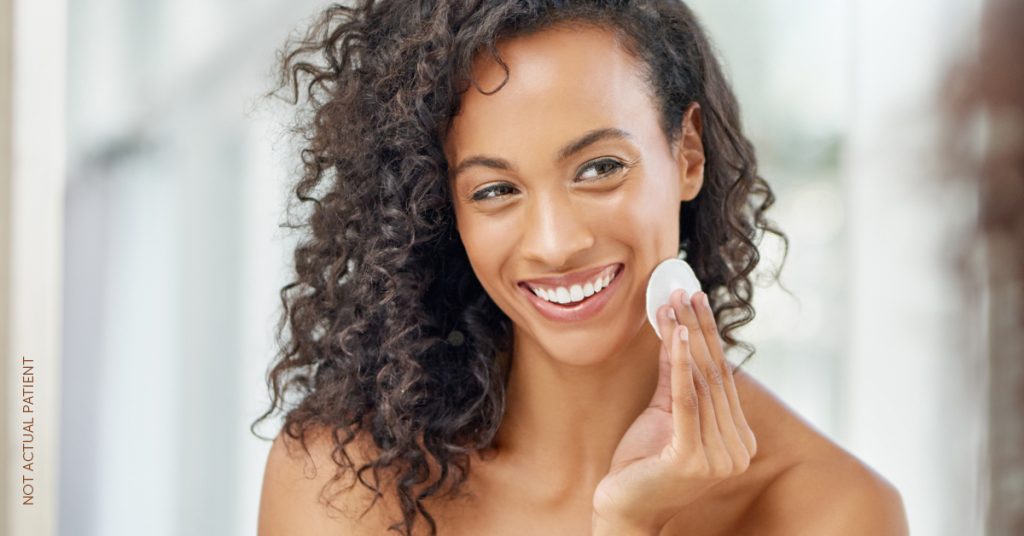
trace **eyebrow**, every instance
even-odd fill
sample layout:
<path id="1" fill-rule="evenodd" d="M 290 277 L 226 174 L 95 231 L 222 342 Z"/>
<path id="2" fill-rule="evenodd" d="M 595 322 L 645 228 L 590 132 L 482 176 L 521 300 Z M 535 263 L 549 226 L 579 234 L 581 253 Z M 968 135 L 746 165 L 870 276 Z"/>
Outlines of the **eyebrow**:
<path id="1" fill-rule="evenodd" d="M 618 128 L 599 128 L 587 132 L 578 138 L 568 143 L 559 150 L 556 162 L 560 162 L 565 160 L 589 146 L 607 139 L 633 139 L 632 135 L 628 132 Z M 469 167 L 478 166 L 507 171 L 516 171 L 516 167 L 506 160 L 499 157 L 484 155 L 475 155 L 465 159 L 454 168 L 451 175 L 454 180 L 458 175 Z"/>

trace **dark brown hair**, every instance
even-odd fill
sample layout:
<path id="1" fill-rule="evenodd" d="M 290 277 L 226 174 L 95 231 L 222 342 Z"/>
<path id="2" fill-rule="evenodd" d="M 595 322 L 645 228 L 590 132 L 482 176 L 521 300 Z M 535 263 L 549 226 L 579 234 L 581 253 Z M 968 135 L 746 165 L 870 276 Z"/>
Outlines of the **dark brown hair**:
<path id="1" fill-rule="evenodd" d="M 468 474 L 469 454 L 490 448 L 504 414 L 506 371 L 499 357 L 510 355 L 511 320 L 495 305 L 475 277 L 456 233 L 442 142 L 470 79 L 472 58 L 488 52 L 508 71 L 497 52 L 496 42 L 560 25 L 589 24 L 612 30 L 629 53 L 640 58 L 668 141 L 678 140 L 683 112 L 693 101 L 701 105 L 706 159 L 704 184 L 697 198 L 683 205 L 679 225 L 682 248 L 708 294 L 727 347 L 746 347 L 748 360 L 754 349 L 734 336 L 734 331 L 754 319 L 752 273 L 760 260 L 757 244 L 764 231 L 787 239 L 764 217 L 775 196 L 758 173 L 754 149 L 741 131 L 738 105 L 702 28 L 689 8 L 679 1 L 433 0 L 362 1 L 352 6 L 334 5 L 324 10 L 302 38 L 288 43 L 281 55 L 281 88 L 299 109 L 303 170 L 294 195 L 306 210 L 299 223 L 288 224 L 304 233 L 294 253 L 295 279 L 280 290 L 283 312 L 278 329 L 279 354 L 267 376 L 273 402 L 253 427 L 277 410 L 285 412 L 283 431 L 303 444 L 311 430 L 332 430 L 339 470 L 332 482 L 351 469 L 363 485 L 379 491 L 382 472 L 396 475 L 389 491 L 398 496 L 404 518 L 389 528 L 409 535 L 419 514 L 436 531 L 435 521 L 423 505 L 428 496 L 453 497 Z M 344 448 L 358 435 L 372 440 L 375 456 L 357 468 Z M 431 462 L 441 469 L 432 475 Z"/>

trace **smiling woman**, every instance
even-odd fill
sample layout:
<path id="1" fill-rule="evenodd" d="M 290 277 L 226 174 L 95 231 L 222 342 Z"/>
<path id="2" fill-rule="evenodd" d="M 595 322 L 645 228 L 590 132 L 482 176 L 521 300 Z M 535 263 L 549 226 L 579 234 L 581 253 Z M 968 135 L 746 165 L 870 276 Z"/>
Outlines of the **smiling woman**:
<path id="1" fill-rule="evenodd" d="M 754 319 L 751 274 L 759 260 L 757 241 L 766 232 L 784 237 L 764 216 L 775 198 L 758 173 L 754 151 L 741 131 L 737 104 L 696 18 L 682 2 L 667 1 L 367 2 L 327 9 L 303 40 L 289 46 L 283 58 L 283 84 L 311 114 L 303 114 L 305 172 L 295 196 L 310 205 L 307 236 L 295 251 L 295 280 L 282 290 L 281 352 L 269 375 L 273 411 L 284 411 L 284 426 L 267 461 L 260 515 L 260 534 L 379 534 L 389 529 L 412 535 L 424 521 L 430 534 L 902 534 L 906 531 L 899 495 L 886 481 L 821 435 L 747 374 L 725 360 L 725 350 L 740 344 L 733 331 Z M 645 288 L 655 266 L 683 251 L 707 293 L 675 293 L 660 317 L 661 341 L 646 318 Z M 299 395 L 293 407 L 283 404 L 290 392 Z M 347 475 L 353 482 L 327 493 Z"/>

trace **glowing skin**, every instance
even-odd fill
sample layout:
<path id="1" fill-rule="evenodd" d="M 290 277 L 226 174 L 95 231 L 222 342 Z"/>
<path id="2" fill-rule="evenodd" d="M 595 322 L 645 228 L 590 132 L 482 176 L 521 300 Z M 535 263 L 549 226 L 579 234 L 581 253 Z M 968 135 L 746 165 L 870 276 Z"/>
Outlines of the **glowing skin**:
<path id="1" fill-rule="evenodd" d="M 451 168 L 479 154 L 503 159 L 515 169 L 467 166 L 454 183 L 453 200 L 458 229 L 475 273 L 488 293 L 514 323 L 514 347 L 505 418 L 498 433 L 498 457 L 484 460 L 474 456 L 463 496 L 459 501 L 427 500 L 441 534 L 650 534 L 700 536 L 732 534 L 902 535 L 907 533 L 898 493 L 874 472 L 818 432 L 748 374 L 737 370 L 734 387 L 757 443 L 757 453 L 743 473 L 717 483 L 658 530 L 634 530 L 635 526 L 591 524 L 596 487 L 607 474 L 621 440 L 627 454 L 645 449 L 643 442 L 666 430 L 664 415 L 651 415 L 646 405 L 666 388 L 658 383 L 661 342 L 646 319 L 644 293 L 648 275 L 660 261 L 677 255 L 680 203 L 694 198 L 701 189 L 704 164 L 699 110 L 690 108 L 685 115 L 685 135 L 677 147 L 670 146 L 658 127 L 656 110 L 630 56 L 617 46 L 612 33 L 601 29 L 551 29 L 497 43 L 511 74 L 500 91 L 487 96 L 470 87 L 444 147 Z M 319 494 L 334 472 L 333 444 L 325 433 L 310 447 L 315 467 L 328 469 L 311 472 L 301 448 L 279 437 L 269 456 L 261 501 L 260 534 L 383 534 L 395 519 L 397 498 L 386 495 L 381 502 L 359 484 L 335 500 L 348 517 L 323 507 Z M 583 322 L 553 322 L 542 317 L 517 286 L 518 281 L 560 275 L 618 262 L 626 265 L 605 308 Z M 689 328 L 689 345 L 705 364 L 708 353 L 700 327 L 714 323 L 710 311 L 678 293 L 673 299 L 676 317 Z M 560 160 L 559 149 L 592 129 L 615 128 L 629 133 L 628 139 L 606 138 Z M 484 56 L 475 66 L 475 78 L 484 91 L 493 91 L 505 77 L 501 67 Z M 649 501 L 675 497 L 680 490 L 675 487 Z M 622 171 L 604 163 L 609 158 L 628 165 Z M 496 195 L 497 200 L 471 201 L 473 195 Z M 650 434 L 630 435 L 635 425 Z M 366 458 L 353 449 L 357 466 Z M 376 503 L 365 518 L 356 515 Z M 635 501 L 647 505 L 647 493 Z"/>
<path id="2" fill-rule="evenodd" d="M 481 500 L 448 506 L 435 503 L 450 526 L 488 532 L 496 527 L 528 529 L 512 505 L 527 502 L 530 521 L 554 532 L 588 534 L 595 487 L 607 473 L 612 455 L 624 433 L 648 404 L 657 383 L 660 340 L 645 317 L 645 287 L 651 271 L 660 261 L 677 256 L 680 204 L 693 199 L 702 187 L 704 164 L 699 106 L 685 110 L 681 142 L 672 147 L 659 127 L 657 110 L 631 56 L 618 46 L 612 33 L 602 29 L 553 29 L 499 43 L 499 49 L 510 70 L 509 79 L 499 91 L 486 96 L 471 86 L 443 146 L 450 167 L 457 228 L 476 276 L 493 300 L 513 321 L 514 343 L 506 415 L 498 434 L 498 458 L 484 462 L 474 458 L 471 486 Z M 893 493 L 848 455 L 809 426 L 747 373 L 737 372 L 734 382 L 751 428 L 757 433 L 758 454 L 744 473 L 719 484 L 704 499 L 673 518 L 661 534 L 703 534 L 708 527 L 788 531 L 799 528 L 803 516 L 777 517 L 778 506 L 838 478 L 857 489 L 874 487 L 866 498 L 891 501 Z M 626 265 L 614 294 L 600 312 L 584 321 L 556 322 L 542 317 L 517 286 L 520 281 L 575 272 L 612 263 Z M 474 79 L 482 90 L 492 93 L 506 76 L 501 66 L 483 54 L 474 65 Z M 562 149 L 595 129 L 619 129 L 628 135 L 605 137 L 561 159 Z M 702 344 L 695 309 L 679 305 L 680 316 Z M 797 471 L 809 458 L 824 462 L 813 470 Z M 901 521 L 893 516 L 877 526 L 895 527 Z"/>
<path id="3" fill-rule="evenodd" d="M 515 334 L 507 418 L 499 434 L 503 451 L 543 468 L 548 477 L 537 493 L 555 496 L 595 485 L 603 477 L 617 440 L 650 399 L 657 376 L 658 337 L 645 319 L 645 288 L 650 271 L 662 260 L 678 254 L 680 202 L 695 198 L 703 179 L 703 154 L 698 133 L 699 112 L 692 108 L 682 149 L 671 147 L 658 126 L 658 117 L 632 60 L 602 31 L 548 32 L 543 39 L 516 39 L 501 50 L 511 72 L 508 82 L 491 96 L 470 88 L 446 141 L 446 155 L 452 170 L 474 155 L 504 158 L 516 170 L 506 170 L 480 165 L 462 168 L 454 178 L 453 189 L 457 226 L 476 276 L 498 306 L 512 319 Z M 522 280 L 563 274 L 617 262 L 625 265 L 617 291 L 599 314 L 585 321 L 556 323 L 543 318 L 516 286 Z M 615 127 L 629 134 L 628 138 L 607 137 L 559 161 L 559 149 L 590 131 Z M 497 62 L 478 61 L 474 74 L 479 87 L 491 92 L 505 77 Z"/>

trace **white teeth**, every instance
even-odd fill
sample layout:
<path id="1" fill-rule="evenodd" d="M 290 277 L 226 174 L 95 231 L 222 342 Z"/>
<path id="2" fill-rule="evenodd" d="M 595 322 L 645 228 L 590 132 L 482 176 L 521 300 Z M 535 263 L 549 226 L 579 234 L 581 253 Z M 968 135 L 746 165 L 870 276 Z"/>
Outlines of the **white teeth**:
<path id="1" fill-rule="evenodd" d="M 558 287 L 554 289 L 542 289 L 529 287 L 532 292 L 540 298 L 550 302 L 565 304 L 573 302 L 578 302 L 606 288 L 616 276 L 613 268 L 613 271 L 604 276 L 583 285 L 576 284 L 568 288 L 562 287 Z"/>

